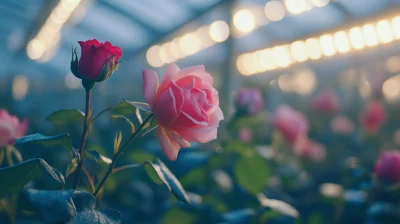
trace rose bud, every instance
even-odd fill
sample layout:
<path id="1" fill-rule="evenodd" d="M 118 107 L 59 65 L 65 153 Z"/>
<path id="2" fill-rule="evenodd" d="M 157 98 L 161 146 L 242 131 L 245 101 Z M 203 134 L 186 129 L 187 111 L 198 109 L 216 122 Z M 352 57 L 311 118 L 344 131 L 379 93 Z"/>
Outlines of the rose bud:
<path id="1" fill-rule="evenodd" d="M 251 129 L 244 127 L 242 128 L 240 128 L 239 131 L 238 137 L 240 141 L 248 143 L 252 141 L 253 137 Z"/>
<path id="2" fill-rule="evenodd" d="M 372 102 L 368 103 L 360 115 L 360 122 L 362 127 L 366 132 L 370 134 L 374 134 L 379 130 L 385 119 L 386 115 L 385 110 L 382 104 L 378 101 L 370 101 Z"/>
<path id="3" fill-rule="evenodd" d="M 105 80 L 109 78 L 112 74 L 118 67 L 120 57 L 122 56 L 122 52 L 120 48 L 116 46 L 114 46 L 109 42 L 102 43 L 95 39 L 91 40 L 83 41 L 77 41 L 80 45 L 81 49 L 81 56 L 79 60 L 75 49 L 72 53 L 71 69 L 72 73 L 77 77 L 88 83 L 100 82 Z"/>
<path id="4" fill-rule="evenodd" d="M 308 120 L 304 116 L 304 115 L 298 112 L 288 105 L 280 105 L 275 112 L 273 119 L 273 125 L 276 129 L 280 131 L 280 132 L 289 144 L 294 144 L 298 140 L 303 138 L 307 135 L 308 129 Z"/>
<path id="5" fill-rule="evenodd" d="M 351 134 L 354 130 L 354 123 L 348 118 L 344 116 L 340 115 L 338 115 L 331 120 L 330 125 L 331 129 L 334 133 L 348 135 L 346 134 Z"/>
<path id="6" fill-rule="evenodd" d="M 217 130 L 219 123 L 224 117 L 219 105 L 218 91 L 213 87 L 213 79 L 211 75 L 205 71 L 204 65 L 186 68 L 182 70 L 175 64 L 173 63 L 168 65 L 167 69 L 160 83 L 159 83 L 157 75 L 154 71 L 145 69 L 143 73 L 144 87 L 143 92 L 147 102 L 152 109 L 155 118 L 159 124 L 157 135 L 160 141 L 162 149 L 166 156 L 171 160 L 176 160 L 179 151 L 181 147 L 190 147 L 190 142 L 197 142 L 204 143 L 217 138 Z"/>
<path id="7" fill-rule="evenodd" d="M 382 152 L 378 160 L 376 161 L 374 170 L 378 179 L 384 182 L 396 183 L 400 182 L 400 151 L 398 151 L 392 150 L 394 151 L 390 151 Z"/>
<path id="8" fill-rule="evenodd" d="M 339 102 L 336 93 L 331 89 L 325 89 L 322 93 L 314 98 L 311 103 L 311 106 L 315 111 L 323 113 L 333 113 L 339 110 L 340 108 Z"/>
<path id="9" fill-rule="evenodd" d="M 17 139 L 25 135 L 27 128 L 28 123 L 27 120 L 23 120 L 22 122 L 15 116 L 10 115 L 7 111 L 3 109 L 4 110 L 0 110 L 0 149 L 10 145 L 13 145 Z"/>
<path id="10" fill-rule="evenodd" d="M 326 156 L 326 150 L 324 146 L 310 139 L 304 138 L 296 143 L 293 148 L 295 154 L 299 156 L 300 157 L 312 160 L 316 162 L 319 162 L 324 160 Z"/>
<path id="11" fill-rule="evenodd" d="M 253 115 L 259 112 L 263 109 L 263 100 L 262 95 L 260 90 L 256 88 L 244 88 L 240 90 L 239 91 L 237 95 L 236 94 L 235 103 L 236 107 L 239 113 L 240 114 L 249 115 Z"/>

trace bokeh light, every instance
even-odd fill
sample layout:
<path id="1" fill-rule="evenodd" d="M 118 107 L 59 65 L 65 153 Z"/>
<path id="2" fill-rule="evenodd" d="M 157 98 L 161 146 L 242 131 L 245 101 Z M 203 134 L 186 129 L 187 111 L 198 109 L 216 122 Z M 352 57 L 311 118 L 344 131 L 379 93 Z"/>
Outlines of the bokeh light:
<path id="1" fill-rule="evenodd" d="M 250 10 L 246 9 L 242 9 L 235 13 L 235 14 L 233 18 L 233 22 L 236 28 L 240 31 L 244 33 L 247 33 L 251 31 L 255 28 L 256 23 L 256 19 L 254 15 Z"/>

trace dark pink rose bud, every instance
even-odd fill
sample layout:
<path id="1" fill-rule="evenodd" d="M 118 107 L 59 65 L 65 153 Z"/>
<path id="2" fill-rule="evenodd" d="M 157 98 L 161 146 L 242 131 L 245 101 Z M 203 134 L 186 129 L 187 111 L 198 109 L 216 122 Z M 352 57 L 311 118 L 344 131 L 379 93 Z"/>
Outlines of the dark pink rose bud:
<path id="1" fill-rule="evenodd" d="M 22 122 L 15 116 L 10 115 L 7 110 L 2 109 L 4 110 L 0 110 L 0 149 L 10 145 L 13 145 L 15 142 L 15 140 L 25 135 L 28 126 L 28 122 L 27 120 L 23 120 Z"/>
<path id="2" fill-rule="evenodd" d="M 73 50 L 72 54 L 71 69 L 72 73 L 77 77 L 88 83 L 100 82 L 105 80 L 109 78 L 112 74 L 118 67 L 120 57 L 122 56 L 122 52 L 120 48 L 116 46 L 114 46 L 109 42 L 102 43 L 95 39 L 91 40 L 83 41 L 78 41 L 81 47 L 81 56 L 79 60 L 75 50 Z"/>
<path id="3" fill-rule="evenodd" d="M 305 116 L 288 105 L 280 105 L 275 112 L 273 119 L 273 124 L 276 129 L 279 130 L 288 143 L 293 144 L 298 140 L 304 138 L 307 134 L 309 126 L 308 125 L 308 121 Z"/>
<path id="4" fill-rule="evenodd" d="M 316 111 L 323 113 L 333 113 L 339 110 L 340 108 L 338 98 L 334 90 L 330 89 L 325 89 L 325 90 L 313 99 L 311 103 L 311 107 Z"/>
<path id="5" fill-rule="evenodd" d="M 235 102 L 236 107 L 240 113 L 247 115 L 253 115 L 259 112 L 263 109 L 263 100 L 262 95 L 259 89 L 255 88 L 244 88 L 239 90 L 238 94 L 236 95 Z"/>
<path id="6" fill-rule="evenodd" d="M 360 121 L 361 125 L 364 130 L 365 131 L 370 134 L 374 134 L 378 131 L 385 120 L 386 114 L 385 110 L 383 106 L 379 101 L 375 100 L 368 103 L 360 115 Z"/>
<path id="7" fill-rule="evenodd" d="M 299 141 L 297 141 L 293 148 L 295 154 L 302 158 L 309 159 L 316 162 L 319 162 L 324 160 L 326 156 L 326 150 L 324 146 L 312 140 L 306 138 Z"/>
<path id="8" fill-rule="evenodd" d="M 378 160 L 376 161 L 375 166 L 375 172 L 378 179 L 384 182 L 386 182 L 395 183 L 400 182 L 400 151 L 393 151 L 395 150 L 391 151 L 382 152 Z"/>

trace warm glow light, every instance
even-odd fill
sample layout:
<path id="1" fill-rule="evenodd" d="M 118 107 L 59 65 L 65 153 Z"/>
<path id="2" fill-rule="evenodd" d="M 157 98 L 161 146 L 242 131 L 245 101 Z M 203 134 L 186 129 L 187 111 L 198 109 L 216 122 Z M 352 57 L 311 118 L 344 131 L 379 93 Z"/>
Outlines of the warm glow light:
<path id="1" fill-rule="evenodd" d="M 304 41 L 296 41 L 292 43 L 290 47 L 292 56 L 296 61 L 301 62 L 302 62 L 308 59 L 306 47 L 306 45 Z"/>
<path id="2" fill-rule="evenodd" d="M 171 52 L 170 49 L 170 44 L 171 43 L 167 42 L 162 45 L 161 46 L 159 50 L 159 56 L 162 61 L 166 64 L 173 62 L 177 59 Z"/>
<path id="3" fill-rule="evenodd" d="M 395 17 L 392 21 L 392 27 L 395 38 L 398 39 L 400 38 L 400 16 Z"/>
<path id="4" fill-rule="evenodd" d="M 314 90 L 317 84 L 317 80 L 315 75 L 312 71 L 306 70 L 300 72 L 295 74 L 292 80 L 293 84 L 293 87 L 296 92 L 301 95 L 307 95 L 311 94 Z"/>
<path id="5" fill-rule="evenodd" d="M 299 14 L 306 10 L 307 10 L 307 4 L 306 0 L 285 0 L 285 6 L 288 11 L 292 14 L 294 15 Z"/>
<path id="6" fill-rule="evenodd" d="M 290 65 L 291 61 L 290 53 L 288 47 L 289 46 L 275 46 L 277 47 L 273 47 L 272 50 L 273 60 L 275 64 L 281 67 L 286 67 Z"/>
<path id="7" fill-rule="evenodd" d="M 189 34 L 185 34 L 180 40 L 179 47 L 180 45 L 180 50 L 187 55 L 191 55 L 199 51 L 200 49 L 201 42 L 199 38 L 194 34 L 192 33 L 187 33 Z"/>
<path id="8" fill-rule="evenodd" d="M 400 57 L 398 56 L 391 56 L 393 57 L 389 57 L 386 62 L 386 66 L 388 71 L 392 73 L 399 72 L 400 72 Z"/>
<path id="9" fill-rule="evenodd" d="M 328 197 L 339 197 L 343 194 L 344 190 L 342 186 L 334 183 L 325 183 L 320 186 L 320 192 L 323 196 Z"/>
<path id="10" fill-rule="evenodd" d="M 285 92 L 289 92 L 293 90 L 292 83 L 292 79 L 290 75 L 284 74 L 279 77 L 278 82 L 279 88 Z"/>
<path id="11" fill-rule="evenodd" d="M 365 43 L 363 38 L 363 34 L 361 28 L 357 27 L 353 27 L 355 28 L 350 29 L 349 33 L 350 41 L 351 44 L 354 49 L 361 49 L 365 47 Z"/>
<path id="12" fill-rule="evenodd" d="M 336 51 L 333 40 L 332 36 L 328 34 L 327 34 L 320 36 L 320 42 L 322 53 L 326 56 L 331 56 L 335 54 L 336 52 Z"/>
<path id="13" fill-rule="evenodd" d="M 318 7 L 322 7 L 327 5 L 328 3 L 329 5 L 329 0 L 311 0 L 311 2 L 314 6 Z"/>
<path id="14" fill-rule="evenodd" d="M 233 18 L 233 22 L 236 28 L 240 31 L 244 33 L 247 33 L 251 31 L 255 28 L 256 20 L 254 14 L 250 11 L 246 9 L 242 9 L 237 12 L 236 13 Z"/>
<path id="15" fill-rule="evenodd" d="M 169 50 L 174 57 L 177 58 L 183 58 L 184 56 L 184 54 L 180 51 L 179 44 L 180 39 L 178 38 L 174 38 L 176 39 L 173 39 L 169 45 Z"/>
<path id="16" fill-rule="evenodd" d="M 54 8 L 47 19 L 34 38 L 28 43 L 27 50 L 27 54 L 31 59 L 36 60 L 40 59 L 40 61 L 44 62 L 50 60 L 55 54 L 57 48 L 53 47 L 57 45 L 60 39 L 60 32 L 63 26 L 67 21 L 73 12 L 78 6 L 82 0 L 60 0 Z M 54 51 L 52 52 L 46 52 L 48 51 Z"/>
<path id="17" fill-rule="evenodd" d="M 314 60 L 321 58 L 322 54 L 320 50 L 320 47 L 318 39 L 314 38 L 310 38 L 308 39 L 307 39 L 305 43 L 306 43 L 306 49 L 308 57 Z"/>
<path id="18" fill-rule="evenodd" d="M 350 46 L 349 41 L 345 32 L 343 31 L 339 31 L 334 34 L 334 39 L 335 45 L 339 53 L 345 53 L 351 50 Z"/>
<path id="19" fill-rule="evenodd" d="M 273 0 L 274 1 L 270 1 L 265 5 L 265 9 L 264 11 L 267 18 L 268 19 L 271 21 L 278 21 L 283 19 L 285 15 L 285 9 L 283 4 L 279 1 Z"/>
<path id="20" fill-rule="evenodd" d="M 254 71 L 253 73 L 258 73 L 263 72 L 267 69 L 264 69 L 263 65 L 260 63 L 261 59 L 260 60 L 261 56 L 261 51 L 257 51 L 253 53 L 252 52 L 251 56 L 254 68 L 253 67 Z"/>
<path id="21" fill-rule="evenodd" d="M 260 56 L 259 60 L 261 65 L 264 69 L 265 70 L 272 70 L 276 68 L 276 66 L 274 62 L 273 57 L 272 50 L 270 49 L 265 49 L 260 52 Z"/>
<path id="22" fill-rule="evenodd" d="M 29 87 L 29 83 L 26 77 L 24 76 L 16 76 L 13 81 L 12 90 L 12 95 L 15 101 L 16 100 L 23 100 L 25 97 L 27 93 Z"/>
<path id="23" fill-rule="evenodd" d="M 393 35 L 390 23 L 386 20 L 382 20 L 377 23 L 377 32 L 379 40 L 382 43 L 389 43 L 389 42 L 393 41 Z"/>
<path id="24" fill-rule="evenodd" d="M 245 75 L 249 75 L 249 71 L 246 70 L 244 64 L 244 59 L 245 55 L 239 55 L 239 56 L 236 61 L 236 67 L 241 74 Z"/>
<path id="25" fill-rule="evenodd" d="M 155 45 L 151 47 L 150 47 L 147 52 L 146 55 L 147 62 L 153 67 L 160 67 L 164 64 L 162 60 L 159 56 L 160 45 Z"/>
<path id="26" fill-rule="evenodd" d="M 245 54 L 243 58 L 243 62 L 244 68 L 247 72 L 247 76 L 248 75 L 256 73 L 255 70 L 255 61 L 253 61 L 253 59 L 252 54 Z"/>
<path id="27" fill-rule="evenodd" d="M 376 34 L 375 28 L 372 24 L 368 24 L 363 26 L 363 34 L 365 42 L 367 46 L 376 46 L 378 43 L 377 35 Z"/>
<path id="28" fill-rule="evenodd" d="M 36 39 L 32 39 L 28 44 L 27 49 L 27 53 L 28 57 L 34 60 L 39 59 L 43 54 L 45 50 L 45 46 L 43 42 Z"/>
<path id="29" fill-rule="evenodd" d="M 222 42 L 226 40 L 229 36 L 229 27 L 227 23 L 224 21 L 220 20 L 212 23 L 209 28 L 209 34 L 212 40 L 213 40 L 216 42 Z"/>
<path id="30" fill-rule="evenodd" d="M 390 102 L 393 102 L 398 100 L 400 96 L 400 75 L 397 75 L 385 81 L 382 88 L 383 93 L 386 100 Z"/>

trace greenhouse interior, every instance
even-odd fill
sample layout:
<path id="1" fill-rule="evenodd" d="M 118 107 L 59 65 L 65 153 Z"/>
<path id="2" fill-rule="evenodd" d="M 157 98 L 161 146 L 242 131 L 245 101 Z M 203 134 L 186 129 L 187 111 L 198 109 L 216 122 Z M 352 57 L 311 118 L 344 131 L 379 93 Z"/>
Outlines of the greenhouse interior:
<path id="1" fill-rule="evenodd" d="M 0 7 L 0 122 L 0 224 L 81 223 L 197 224 L 208 223 L 241 224 L 245 223 L 298 224 L 397 224 L 400 220 L 400 0 L 0 0 Z"/>

